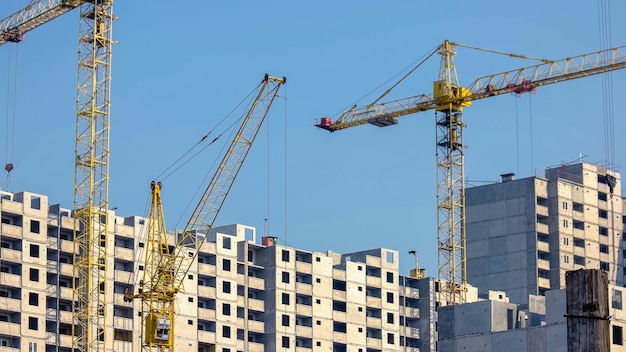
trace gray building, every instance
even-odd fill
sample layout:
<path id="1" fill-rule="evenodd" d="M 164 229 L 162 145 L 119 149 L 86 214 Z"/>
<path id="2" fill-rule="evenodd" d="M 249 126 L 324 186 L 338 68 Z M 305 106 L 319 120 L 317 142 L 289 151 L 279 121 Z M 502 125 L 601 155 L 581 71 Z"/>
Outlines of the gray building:
<path id="1" fill-rule="evenodd" d="M 620 173 L 599 166 L 582 162 L 546 169 L 544 177 L 531 177 L 515 180 L 511 174 L 502 175 L 502 182 L 466 189 L 467 276 L 470 283 L 482 290 L 505 290 L 512 303 L 527 304 L 529 295 L 544 295 L 547 290 L 564 288 L 565 282 L 565 271 L 584 268 L 608 271 L 612 283 L 620 286 L 624 284 L 622 239 L 624 202 L 621 195 Z"/>

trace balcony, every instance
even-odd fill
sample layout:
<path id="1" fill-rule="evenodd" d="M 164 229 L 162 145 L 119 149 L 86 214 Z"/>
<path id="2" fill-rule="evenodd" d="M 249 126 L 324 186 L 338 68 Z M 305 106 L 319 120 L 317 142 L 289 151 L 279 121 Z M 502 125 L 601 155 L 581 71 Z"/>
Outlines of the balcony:
<path id="1" fill-rule="evenodd" d="M 215 310 L 202 308 L 198 308 L 198 319 L 211 321 L 215 321 L 216 319 L 216 314 Z"/>
<path id="2" fill-rule="evenodd" d="M 296 261 L 296 270 L 297 272 L 312 273 L 312 265 L 313 264 L 304 262 Z"/>
<path id="3" fill-rule="evenodd" d="M 343 312 L 334 310 L 333 313 L 333 320 L 335 321 L 346 322 L 347 320 L 347 316 L 346 312 Z"/>
<path id="4" fill-rule="evenodd" d="M 538 286 L 541 288 L 550 288 L 550 280 L 547 278 L 538 277 Z"/>
<path id="5" fill-rule="evenodd" d="M 2 236 L 7 237 L 9 237 L 18 239 L 22 239 L 22 227 L 8 224 L 1 224 Z"/>
<path id="6" fill-rule="evenodd" d="M 216 268 L 214 265 L 202 263 L 198 263 L 198 274 L 215 277 L 216 275 Z"/>
<path id="7" fill-rule="evenodd" d="M 133 276 L 131 272 L 119 270 L 114 270 L 114 275 L 115 281 L 126 283 L 134 282 L 131 280 Z"/>
<path id="8" fill-rule="evenodd" d="M 0 273 L 0 283 L 1 281 L 3 285 L 14 287 L 21 287 L 21 277 L 22 276 L 13 274 L 5 273 Z M 9 330 L 4 330 L 7 331 Z"/>
<path id="9" fill-rule="evenodd" d="M 549 252 L 549 243 L 545 242 L 538 241 L 537 244 L 537 250 L 540 251 L 545 252 Z"/>
<path id="10" fill-rule="evenodd" d="M 15 250 L 6 248 L 1 248 L 0 251 L 0 259 L 1 257 L 3 261 L 10 261 L 16 263 L 20 263 L 22 260 L 22 252 L 20 251 Z"/>
<path id="11" fill-rule="evenodd" d="M 366 282 L 368 286 L 377 287 L 381 287 L 382 283 L 382 281 L 380 277 L 368 276 L 366 276 Z"/>
<path id="12" fill-rule="evenodd" d="M 245 297 L 241 296 L 237 296 L 237 305 L 242 307 L 246 306 L 251 310 L 262 311 L 266 310 L 264 308 L 264 301 L 259 299 L 252 298 L 248 298 L 246 303 L 246 301 Z"/>
<path id="13" fill-rule="evenodd" d="M 116 259 L 129 260 L 133 261 L 134 259 L 134 252 L 132 249 L 120 247 L 115 247 L 114 251 Z"/>
<path id="14" fill-rule="evenodd" d="M 410 307 L 404 307 L 404 316 L 408 317 L 412 317 L 416 318 L 419 317 L 420 310 L 418 309 L 420 308 Z"/>
<path id="15" fill-rule="evenodd" d="M 198 341 L 202 341 L 204 343 L 215 343 L 216 341 L 216 336 L 215 332 L 206 331 L 202 330 L 198 330 Z"/>
<path id="16" fill-rule="evenodd" d="M 3 200 L 2 202 L 2 206 L 3 212 L 5 212 L 15 214 L 23 214 L 23 203 L 7 200 Z"/>
<path id="17" fill-rule="evenodd" d="M 60 250 L 63 252 L 72 253 L 74 252 L 74 242 L 70 240 L 61 240 L 61 246 Z"/>
<path id="18" fill-rule="evenodd" d="M 314 336 L 312 334 L 313 332 L 312 327 L 307 326 L 297 325 L 296 328 L 296 335 L 302 337 L 310 337 Z"/>
<path id="19" fill-rule="evenodd" d="M 368 327 L 373 328 L 382 328 L 382 321 L 380 318 L 372 317 L 368 316 L 366 319 L 366 323 Z"/>
<path id="20" fill-rule="evenodd" d="M 250 288 L 260 290 L 264 290 L 265 288 L 265 284 L 264 279 L 260 278 L 252 277 L 246 277 L 240 274 L 237 278 L 237 284 L 243 286 L 248 286 Z M 247 281 L 247 285 L 246 284 L 246 279 Z"/>
<path id="21" fill-rule="evenodd" d="M 372 307 L 380 307 L 382 306 L 382 302 L 380 297 L 376 297 L 368 296 L 366 298 L 366 302 L 367 306 Z"/>
<path id="22" fill-rule="evenodd" d="M 0 300 L 0 310 L 5 310 L 9 311 L 16 310 L 20 310 L 21 304 L 21 300 L 17 299 L 9 298 L 3 298 L 1 299 Z"/>
<path id="23" fill-rule="evenodd" d="M 419 289 L 412 287 L 408 287 L 404 286 L 403 295 L 408 298 L 419 298 Z"/>
<path id="24" fill-rule="evenodd" d="M 237 343 L 237 350 L 243 351 L 254 352 L 264 352 L 264 345 L 261 343 L 248 341 L 246 346 L 246 341 L 238 340 Z M 220 350 L 222 349 L 217 349 Z"/>
<path id="25" fill-rule="evenodd" d="M 134 325 L 133 324 L 133 319 L 131 318 L 127 318 L 115 316 L 113 318 L 113 324 L 115 327 L 122 328 L 128 328 L 132 329 Z"/>
<path id="26" fill-rule="evenodd" d="M 65 275 L 63 276 L 73 277 L 73 270 L 74 268 L 72 264 L 62 263 L 60 265 L 60 274 Z"/>
<path id="27" fill-rule="evenodd" d="M 369 348 L 373 348 L 381 350 L 382 348 L 382 340 L 380 339 L 375 338 L 367 337 L 366 341 L 367 343 L 367 347 Z"/>
<path id="28" fill-rule="evenodd" d="M 201 297 L 208 298 L 212 298 L 216 297 L 216 291 L 215 287 L 203 286 L 198 285 L 198 296 Z"/>
<path id="29" fill-rule="evenodd" d="M 537 265 L 538 269 L 548 270 L 549 272 L 550 268 L 550 263 L 548 260 L 538 259 L 537 260 Z"/>
<path id="30" fill-rule="evenodd" d="M 345 345 L 348 341 L 347 340 L 347 335 L 346 333 L 334 331 L 333 334 L 333 338 L 334 342 L 344 343 Z"/>
<path id="31" fill-rule="evenodd" d="M 333 290 L 333 299 L 344 301 L 346 301 L 346 292 L 344 291 L 337 290 Z"/>
<path id="32" fill-rule="evenodd" d="M 537 216 L 538 215 L 548 217 L 549 215 L 548 207 L 546 206 L 537 204 L 536 207 Z"/>
<path id="33" fill-rule="evenodd" d="M 405 327 L 401 327 L 401 332 L 403 329 L 403 335 L 410 338 L 419 339 L 419 328 L 409 327 L 411 326 L 407 326 Z"/>
<path id="34" fill-rule="evenodd" d="M 131 226 L 124 225 L 120 224 L 116 224 L 114 228 L 115 233 L 118 235 L 130 238 L 134 238 L 133 231 L 133 227 Z"/>
<path id="35" fill-rule="evenodd" d="M 259 333 L 263 333 L 265 332 L 264 328 L 265 329 L 264 323 L 265 322 L 261 321 L 248 320 L 248 327 L 249 331 L 251 331 Z"/>
<path id="36" fill-rule="evenodd" d="M 296 312 L 301 315 L 308 316 L 312 316 L 312 306 L 301 304 L 297 304 L 296 308 Z"/>
<path id="37" fill-rule="evenodd" d="M 312 295 L 312 285 L 310 284 L 300 283 L 296 283 L 295 288 L 296 292 L 300 294 Z"/>
<path id="38" fill-rule="evenodd" d="M 540 223 L 536 223 L 536 230 L 538 233 L 549 234 L 549 226 L 546 224 Z"/>
<path id="39" fill-rule="evenodd" d="M 0 331 L 7 333 L 7 332 L 18 333 L 21 331 L 19 323 L 12 323 L 3 321 L 1 322 L 0 323 Z"/>

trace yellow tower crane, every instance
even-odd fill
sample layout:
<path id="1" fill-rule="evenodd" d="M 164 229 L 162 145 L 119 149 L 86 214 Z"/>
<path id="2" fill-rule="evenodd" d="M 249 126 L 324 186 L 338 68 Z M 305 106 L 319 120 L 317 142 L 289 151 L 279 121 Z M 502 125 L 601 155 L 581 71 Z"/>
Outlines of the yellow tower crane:
<path id="1" fill-rule="evenodd" d="M 492 52 L 496 51 L 470 47 L 446 41 L 427 56 L 426 60 L 437 52 L 441 59 L 438 80 L 433 83 L 433 94 L 426 94 L 382 103 L 378 103 L 393 87 L 388 90 L 371 104 L 361 107 L 355 107 L 345 112 L 335 121 L 328 117 L 316 119 L 315 126 L 332 132 L 366 124 L 382 127 L 398 124 L 398 117 L 429 110 L 435 110 L 436 126 L 437 211 L 438 274 L 440 301 L 444 304 L 465 303 L 467 282 L 466 271 L 464 141 L 463 108 L 470 106 L 472 101 L 509 93 L 518 94 L 535 91 L 537 87 L 620 69 L 626 67 L 625 46 L 585 54 L 555 61 L 539 59 L 541 64 L 477 78 L 465 88 L 459 85 L 453 58 L 455 55 L 454 46 L 460 46 Z M 505 54 L 514 57 L 528 58 L 521 55 Z"/>
<path id="2" fill-rule="evenodd" d="M 247 112 L 239 128 L 223 158 L 183 231 L 176 234 L 175 246 L 170 250 L 163 213 L 161 198 L 161 182 L 152 182 L 152 201 L 146 246 L 145 268 L 143 278 L 137 293 L 126 293 L 124 299 L 129 302 L 140 297 L 142 306 L 142 350 L 147 351 L 174 351 L 175 298 L 177 293 L 182 289 L 183 283 L 206 238 L 209 234 L 240 169 L 282 84 L 286 83 L 286 78 L 273 77 L 266 74 L 258 89 L 256 98 Z"/>
<path id="3" fill-rule="evenodd" d="M 108 226 L 107 221 L 109 169 L 109 126 L 112 40 L 113 0 L 32 0 L 25 8 L 0 21 L 0 45 L 9 42 L 18 42 L 24 39 L 25 33 L 80 6 L 79 24 L 78 77 L 76 104 L 76 133 L 74 199 L 74 254 L 73 317 L 74 323 L 73 350 L 88 352 L 105 351 L 107 339 L 112 338 L 106 331 L 107 308 L 105 299 L 107 288 L 107 244 Z"/>

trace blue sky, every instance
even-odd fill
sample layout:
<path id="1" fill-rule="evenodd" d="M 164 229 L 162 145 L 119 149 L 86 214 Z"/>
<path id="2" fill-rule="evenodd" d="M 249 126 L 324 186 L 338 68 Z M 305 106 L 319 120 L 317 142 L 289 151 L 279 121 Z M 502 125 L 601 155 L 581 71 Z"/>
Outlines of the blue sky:
<path id="1" fill-rule="evenodd" d="M 315 251 L 331 250 L 342 253 L 380 247 L 400 250 L 403 274 L 414 264 L 407 250 L 417 250 L 428 275 L 437 276 L 436 242 L 434 112 L 424 112 L 402 118 L 397 126 L 381 129 L 367 125 L 331 134 L 313 127 L 314 118 L 333 117 L 349 106 L 368 104 L 382 92 L 365 95 L 398 74 L 446 39 L 467 45 L 555 60 L 600 49 L 598 2 L 544 1 L 380 1 L 340 2 L 323 0 L 310 3 L 289 1 L 245 2 L 188 1 L 183 3 L 116 1 L 114 37 L 119 43 L 113 50 L 109 200 L 120 216 L 145 215 L 150 182 L 238 104 L 267 73 L 289 79 L 270 114 L 217 221 L 218 226 L 238 222 L 255 226 L 262 235 L 267 217 L 269 233 L 290 246 Z M 25 190 L 49 195 L 51 202 L 72 208 L 78 13 L 72 12 L 29 33 L 23 43 L 2 45 L 0 54 L 0 140 L 6 140 L 6 118 L 15 115 L 15 137 L 11 191 Z M 522 177 L 540 174 L 544 168 L 577 159 L 581 153 L 588 162 L 605 163 L 602 81 L 598 76 L 543 87 L 520 98 L 503 96 L 478 101 L 465 111 L 466 178 L 471 181 L 497 181 L 501 173 L 514 172 Z M 210 151 L 164 182 L 163 196 L 168 228 L 184 227 L 186 207 L 195 205 L 193 195 L 216 156 Z M 455 59 L 460 85 L 471 83 L 476 77 L 535 64 L 533 62 L 459 48 Z M 430 92 L 438 71 L 438 57 L 434 57 L 387 97 L 397 99 Z M 626 71 L 612 73 L 617 168 L 625 171 L 626 157 L 621 153 L 620 140 L 625 128 L 621 108 Z M 626 45 L 625 25 L 621 18 L 626 12 L 626 2 L 611 2 L 611 45 Z M 0 18 L 6 17 L 28 3 L 24 0 L 1 4 Z M 0 156 L 6 158 L 6 143 L 0 143 Z M 5 173 L 0 186 L 7 188 Z"/>

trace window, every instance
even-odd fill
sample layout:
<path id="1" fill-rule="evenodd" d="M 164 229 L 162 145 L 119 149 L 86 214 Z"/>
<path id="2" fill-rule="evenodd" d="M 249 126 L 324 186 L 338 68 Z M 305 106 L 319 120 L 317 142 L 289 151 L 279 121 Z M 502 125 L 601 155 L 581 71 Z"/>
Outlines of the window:
<path id="1" fill-rule="evenodd" d="M 226 293 L 231 293 L 231 283 L 228 281 L 224 281 L 223 284 L 223 292 Z"/>
<path id="2" fill-rule="evenodd" d="M 320 278 L 316 278 L 316 283 L 321 283 L 321 279 Z"/>
<path id="3" fill-rule="evenodd" d="M 231 330 L 229 326 L 223 326 L 222 332 L 222 336 L 226 338 L 230 338 L 231 334 Z"/>
<path id="4" fill-rule="evenodd" d="M 39 258 L 39 245 L 34 244 L 30 244 L 30 256 L 35 258 Z"/>
<path id="5" fill-rule="evenodd" d="M 284 314 L 282 316 L 282 326 L 286 326 L 286 327 L 290 326 L 289 316 Z"/>
<path id="6" fill-rule="evenodd" d="M 38 330 L 38 318 L 34 317 L 29 317 L 29 321 L 28 326 L 30 330 Z"/>
<path id="7" fill-rule="evenodd" d="M 585 258 L 580 256 L 575 255 L 574 258 L 574 264 L 581 265 L 585 265 Z"/>
<path id="8" fill-rule="evenodd" d="M 608 245 L 604 244 L 600 244 L 599 247 L 600 254 L 601 253 L 609 253 Z"/>
<path id="9" fill-rule="evenodd" d="M 290 297 L 288 293 L 282 293 L 282 304 L 286 305 L 290 305 L 289 304 Z"/>
<path id="10" fill-rule="evenodd" d="M 585 240 L 583 239 L 578 238 L 574 238 L 574 246 L 579 247 L 585 248 Z"/>
<path id="11" fill-rule="evenodd" d="M 144 248 L 145 244 L 143 242 L 139 242 L 138 247 L 140 248 Z"/>
<path id="12" fill-rule="evenodd" d="M 361 312 L 363 311 L 363 307 L 358 307 L 358 311 Z"/>
<path id="13" fill-rule="evenodd" d="M 318 320 L 316 321 L 316 325 L 321 326 L 321 322 L 322 321 Z"/>
<path id="14" fill-rule="evenodd" d="M 188 325 L 193 325 L 193 320 L 189 319 L 188 320 Z"/>
<path id="15" fill-rule="evenodd" d="M 321 300 L 320 299 L 316 299 L 316 304 L 321 304 Z"/>
<path id="16" fill-rule="evenodd" d="M 619 345 L 623 345 L 623 327 L 617 325 L 613 325 L 612 327 L 613 333 L 613 344 Z"/>
<path id="17" fill-rule="evenodd" d="M 188 274 L 188 278 L 189 280 L 193 280 L 193 274 Z"/>
<path id="18" fill-rule="evenodd" d="M 287 250 L 282 250 L 282 261 L 287 262 L 291 261 L 289 260 L 289 251 Z"/>
<path id="19" fill-rule="evenodd" d="M 564 263 L 569 263 L 569 257 L 568 255 L 564 255 L 563 258 Z"/>
<path id="20" fill-rule="evenodd" d="M 188 302 L 193 302 L 194 300 L 194 298 L 192 297 L 188 297 Z"/>
<path id="21" fill-rule="evenodd" d="M 285 348 L 289 348 L 290 343 L 289 338 L 288 336 L 282 336 L 282 347 Z"/>
<path id="22" fill-rule="evenodd" d="M 568 237 L 564 237 L 563 240 L 563 245 L 567 245 L 565 246 L 569 245 L 569 239 Z"/>
<path id="23" fill-rule="evenodd" d="M 568 205 L 567 201 L 563 201 L 562 203 L 562 207 L 565 211 L 566 210 L 568 209 Z"/>
<path id="24" fill-rule="evenodd" d="M 600 226 L 599 229 L 599 234 L 603 236 L 608 236 L 608 228 Z"/>
<path id="25" fill-rule="evenodd" d="M 390 344 L 394 344 L 395 337 L 394 334 L 390 333 L 388 333 L 387 336 L 387 343 Z"/>
<path id="26" fill-rule="evenodd" d="M 612 303 L 612 308 L 617 309 L 622 309 L 622 292 L 618 290 L 614 289 L 613 288 Z"/>
<path id="27" fill-rule="evenodd" d="M 603 192 L 598 192 L 598 199 L 603 201 L 607 201 L 607 193 Z"/>
<path id="28" fill-rule="evenodd" d="M 143 265 L 139 265 L 138 268 L 138 270 L 143 271 L 144 270 L 144 266 Z"/>
<path id="29" fill-rule="evenodd" d="M 569 223 L 567 219 L 564 219 L 562 223 L 562 227 L 567 228 L 569 225 Z"/>
<path id="30" fill-rule="evenodd" d="M 31 293 L 33 292 L 29 293 L 29 305 L 34 306 L 38 306 L 39 295 L 36 293 Z"/>
<path id="31" fill-rule="evenodd" d="M 317 341 L 316 344 L 316 346 L 319 346 L 317 347 L 321 346 L 321 342 L 319 341 Z"/>
<path id="32" fill-rule="evenodd" d="M 223 270 L 226 271 L 231 271 L 231 261 L 228 259 L 223 259 Z"/>
<path id="33" fill-rule="evenodd" d="M 394 303 L 394 296 L 393 292 L 387 292 L 387 302 L 390 303 Z"/>
<path id="34" fill-rule="evenodd" d="M 289 277 L 289 273 L 284 271 L 282 273 L 282 282 L 285 283 L 289 283 L 290 281 Z"/>
<path id="35" fill-rule="evenodd" d="M 29 348 L 28 352 L 37 352 L 37 347 L 38 347 L 36 342 L 29 342 Z M 4 344 L 3 346 L 5 346 Z"/>
<path id="36" fill-rule="evenodd" d="M 226 249 L 231 249 L 231 238 L 226 236 L 224 236 L 223 239 L 223 248 Z"/>
<path id="37" fill-rule="evenodd" d="M 394 281 L 394 276 L 393 272 L 387 272 L 387 282 L 389 283 L 393 283 Z"/>
<path id="38" fill-rule="evenodd" d="M 231 314 L 231 308 L 230 304 L 228 304 L 224 303 L 222 306 L 222 314 L 226 316 L 230 316 Z"/>
<path id="39" fill-rule="evenodd" d="M 387 252 L 386 253 L 386 262 L 389 263 L 394 263 L 394 253 L 389 251 Z"/>
<path id="40" fill-rule="evenodd" d="M 34 268 L 31 268 L 30 271 L 30 276 L 29 274 L 30 281 L 37 282 L 39 282 L 39 270 Z"/>
<path id="41" fill-rule="evenodd" d="M 316 262 L 321 262 L 321 258 L 319 257 L 314 258 L 316 259 Z"/>
<path id="42" fill-rule="evenodd" d="M 35 220 L 31 220 L 30 225 L 30 232 L 35 233 L 40 233 L 40 222 Z"/>
<path id="43" fill-rule="evenodd" d="M 607 210 L 599 209 L 599 210 L 598 214 L 600 218 L 608 219 L 606 218 L 608 218 L 608 214 Z"/>
<path id="44" fill-rule="evenodd" d="M 392 324 L 394 323 L 394 314 L 389 312 L 387 314 L 387 323 Z"/>
<path id="45" fill-rule="evenodd" d="M 362 271 L 363 269 L 364 268 L 360 265 L 357 267 L 358 271 Z"/>
<path id="46" fill-rule="evenodd" d="M 601 260 L 600 265 L 600 269 L 605 271 L 609 271 L 610 269 L 610 267 L 609 263 L 605 262 L 602 262 Z"/>

